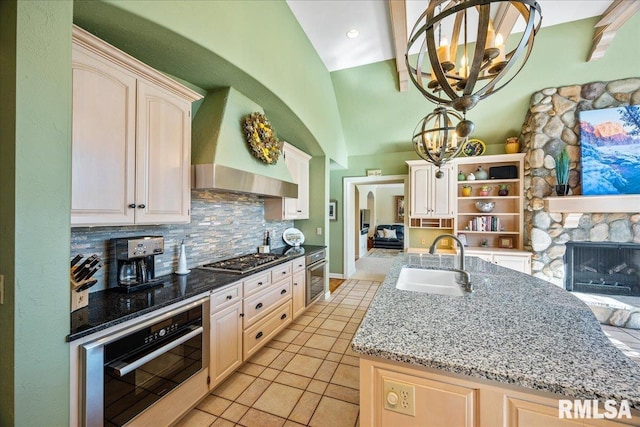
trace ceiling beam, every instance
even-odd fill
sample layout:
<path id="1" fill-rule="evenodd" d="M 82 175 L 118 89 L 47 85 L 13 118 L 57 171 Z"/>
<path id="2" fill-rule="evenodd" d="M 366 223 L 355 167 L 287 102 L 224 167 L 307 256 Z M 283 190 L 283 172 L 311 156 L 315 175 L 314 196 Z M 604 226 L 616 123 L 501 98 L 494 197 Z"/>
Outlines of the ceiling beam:
<path id="1" fill-rule="evenodd" d="M 587 62 L 593 61 L 602 58 L 605 54 L 610 44 L 615 37 L 617 30 L 621 28 L 632 16 L 640 10 L 640 1 L 635 1 L 631 2 L 623 0 L 614 0 L 603 14 L 595 25 L 595 30 L 591 50 L 587 58 Z"/>
<path id="2" fill-rule="evenodd" d="M 396 58 L 396 67 L 398 74 L 399 92 L 406 92 L 409 78 L 405 59 L 408 37 L 407 31 L 406 8 L 405 0 L 388 0 L 391 19 L 393 39 Z"/>
<path id="3" fill-rule="evenodd" d="M 514 7 L 510 7 L 510 2 L 500 2 L 495 16 L 493 19 L 493 23 L 495 34 L 501 34 L 505 42 L 505 43 L 511 33 L 514 26 L 520 16 L 520 12 Z"/>

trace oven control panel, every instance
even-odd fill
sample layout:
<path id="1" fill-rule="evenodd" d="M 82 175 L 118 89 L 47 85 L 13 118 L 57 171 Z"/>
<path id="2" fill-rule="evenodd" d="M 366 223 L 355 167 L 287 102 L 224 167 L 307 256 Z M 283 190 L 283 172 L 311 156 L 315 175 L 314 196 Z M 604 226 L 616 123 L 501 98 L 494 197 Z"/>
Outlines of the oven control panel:
<path id="1" fill-rule="evenodd" d="M 148 335 L 144 339 L 144 344 L 147 344 L 163 338 L 178 330 L 180 324 L 174 323 L 169 325 L 153 331 Z"/>

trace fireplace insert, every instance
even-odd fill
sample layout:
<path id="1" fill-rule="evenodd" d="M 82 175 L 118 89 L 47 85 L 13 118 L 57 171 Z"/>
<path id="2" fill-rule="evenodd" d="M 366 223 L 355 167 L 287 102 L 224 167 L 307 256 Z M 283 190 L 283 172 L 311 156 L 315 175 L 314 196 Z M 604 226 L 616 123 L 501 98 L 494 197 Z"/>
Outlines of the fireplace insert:
<path id="1" fill-rule="evenodd" d="M 609 295 L 640 296 L 640 244 L 632 243 L 592 242 L 566 242 L 565 265 L 565 288 L 571 291 Z"/>

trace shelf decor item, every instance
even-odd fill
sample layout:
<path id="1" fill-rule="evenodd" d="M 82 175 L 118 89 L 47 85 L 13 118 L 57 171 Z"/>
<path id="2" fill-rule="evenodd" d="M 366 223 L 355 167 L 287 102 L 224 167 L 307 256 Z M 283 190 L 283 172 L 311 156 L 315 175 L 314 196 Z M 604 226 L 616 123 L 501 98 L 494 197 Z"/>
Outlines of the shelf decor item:
<path id="1" fill-rule="evenodd" d="M 492 189 L 492 187 L 487 185 L 483 185 L 480 190 L 479 193 L 480 196 L 488 196 L 490 193 Z"/>
<path id="2" fill-rule="evenodd" d="M 272 165 L 277 163 L 283 147 L 283 142 L 278 140 L 274 131 L 265 115 L 258 112 L 254 112 L 244 117 L 243 124 L 243 128 L 245 133 L 245 137 L 252 155 L 263 162 Z"/>
<path id="3" fill-rule="evenodd" d="M 557 185 L 555 186 L 556 194 L 559 196 L 564 196 L 568 194 L 569 190 L 568 180 L 569 174 L 569 165 L 570 159 L 566 148 L 565 146 L 555 158 L 556 166 L 556 173 Z"/>
<path id="4" fill-rule="evenodd" d="M 520 143 L 518 137 L 510 137 L 506 139 L 505 146 L 505 153 L 510 154 L 516 153 L 520 152 Z"/>
<path id="5" fill-rule="evenodd" d="M 463 154 L 468 157 L 473 156 L 480 156 L 484 154 L 486 150 L 486 144 L 481 140 L 476 138 L 472 138 L 467 141 L 464 145 L 462 149 Z"/>
<path id="6" fill-rule="evenodd" d="M 499 185 L 498 194 L 500 196 L 506 196 L 509 194 L 509 190 L 511 186 L 508 184 L 501 184 Z"/>
<path id="7" fill-rule="evenodd" d="M 480 180 L 484 180 L 488 179 L 488 173 L 481 167 L 483 166 L 478 166 L 475 176 L 476 176 L 476 179 Z"/>
<path id="8" fill-rule="evenodd" d="M 461 190 L 461 192 L 462 196 L 467 197 L 471 196 L 472 192 L 472 187 L 468 185 L 464 185 Z"/>
<path id="9" fill-rule="evenodd" d="M 487 213 L 491 212 L 494 209 L 495 205 L 495 201 L 479 200 L 475 202 L 475 206 L 478 211 L 482 212 Z"/>
<path id="10" fill-rule="evenodd" d="M 499 236 L 498 239 L 498 246 L 499 248 L 503 248 L 512 249 L 514 246 L 514 237 L 512 236 Z"/>

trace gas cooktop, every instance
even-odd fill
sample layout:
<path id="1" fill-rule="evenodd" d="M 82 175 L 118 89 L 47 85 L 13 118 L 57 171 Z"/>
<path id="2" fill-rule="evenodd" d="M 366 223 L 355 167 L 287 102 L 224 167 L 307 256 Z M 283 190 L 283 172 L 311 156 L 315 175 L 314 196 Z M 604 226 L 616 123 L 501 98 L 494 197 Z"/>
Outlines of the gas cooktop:
<path id="1" fill-rule="evenodd" d="M 200 269 L 239 274 L 244 274 L 263 267 L 279 262 L 283 255 L 268 253 L 253 253 L 251 254 L 243 255 L 236 257 L 203 265 Z"/>

